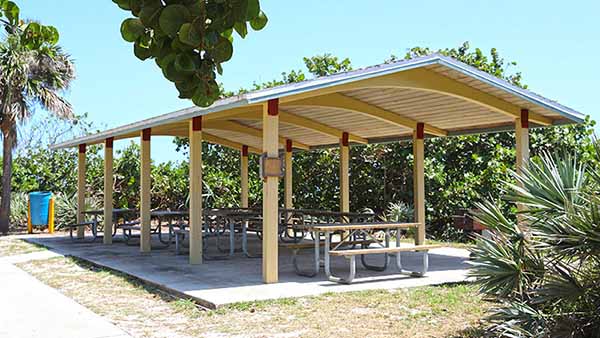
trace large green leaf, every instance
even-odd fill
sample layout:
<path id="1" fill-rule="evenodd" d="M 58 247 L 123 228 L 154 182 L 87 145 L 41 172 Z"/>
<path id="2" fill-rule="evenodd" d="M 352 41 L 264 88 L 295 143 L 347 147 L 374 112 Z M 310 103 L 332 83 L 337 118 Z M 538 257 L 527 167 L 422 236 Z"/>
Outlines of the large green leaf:
<path id="1" fill-rule="evenodd" d="M 235 31 L 241 36 L 239 37 L 245 38 L 247 35 L 248 31 L 247 27 L 247 23 L 245 21 L 243 22 L 236 22 L 236 24 L 234 26 Z"/>
<path id="2" fill-rule="evenodd" d="M 244 21 L 246 20 L 246 18 L 248 11 L 248 0 L 231 0 L 229 1 L 231 10 L 232 17 L 235 22 Z"/>
<path id="3" fill-rule="evenodd" d="M 153 3 L 146 2 L 139 13 L 139 17 L 143 24 L 149 27 L 157 28 L 159 24 L 159 19 L 163 8 L 160 2 Z"/>
<path id="4" fill-rule="evenodd" d="M 142 47 L 137 41 L 134 45 L 134 55 L 141 60 L 145 60 L 151 57 L 152 56 L 152 52 L 150 48 Z"/>
<path id="5" fill-rule="evenodd" d="M 197 81 L 195 81 L 193 77 L 186 81 L 183 81 L 175 82 L 175 85 L 180 94 L 179 97 L 183 99 L 191 99 L 193 96 L 197 88 Z"/>
<path id="6" fill-rule="evenodd" d="M 233 46 L 231 42 L 227 39 L 223 37 L 219 37 L 219 42 L 215 45 L 212 53 L 211 54 L 215 61 L 215 62 L 220 63 L 230 60 L 233 55 Z"/>
<path id="7" fill-rule="evenodd" d="M 139 19 L 133 18 L 129 18 L 124 20 L 121 26 L 121 34 L 124 40 L 131 42 L 135 42 L 145 31 L 145 27 Z"/>
<path id="8" fill-rule="evenodd" d="M 51 26 L 43 26 L 42 31 L 43 38 L 45 42 L 53 45 L 57 44 L 59 40 L 59 33 L 57 29 L 55 27 Z"/>
<path id="9" fill-rule="evenodd" d="M 24 31 L 22 36 L 23 42 L 27 48 L 32 49 L 36 49 L 40 47 L 43 42 L 42 31 L 42 25 L 35 22 L 30 22 L 27 26 Z"/>
<path id="10" fill-rule="evenodd" d="M 260 7 L 259 0 L 248 0 L 248 4 L 246 18 L 247 21 L 251 20 L 255 18 L 259 15 L 260 11 Z"/>
<path id="11" fill-rule="evenodd" d="M 189 22 L 191 17 L 189 11 L 185 6 L 177 4 L 173 4 L 175 5 L 170 5 L 163 9 L 159 19 L 159 24 L 161 29 L 167 34 L 172 37 L 176 36 L 183 24 Z"/>
<path id="12" fill-rule="evenodd" d="M 196 47 L 200 45 L 202 41 L 202 36 L 195 27 L 192 23 L 186 23 L 181 26 L 179 33 L 179 40 L 184 43 L 191 46 Z"/>
<path id="13" fill-rule="evenodd" d="M 175 67 L 178 72 L 188 73 L 192 73 L 196 71 L 197 67 L 193 54 L 184 53 L 182 54 L 178 54 L 175 60 Z"/>
<path id="14" fill-rule="evenodd" d="M 261 11 L 258 16 L 250 21 L 250 26 L 256 31 L 262 30 L 267 24 L 268 23 L 268 19 L 265 13 Z"/>
<path id="15" fill-rule="evenodd" d="M 197 88 L 192 98 L 193 103 L 198 106 L 202 107 L 206 107 L 211 105 L 218 97 L 220 91 L 217 83 L 213 80 L 199 83 Z"/>
<path id="16" fill-rule="evenodd" d="M 18 24 L 20 11 L 19 8 L 14 2 L 10 1 L 6 1 L 2 6 L 2 9 L 6 17 L 10 23 L 14 25 Z"/>

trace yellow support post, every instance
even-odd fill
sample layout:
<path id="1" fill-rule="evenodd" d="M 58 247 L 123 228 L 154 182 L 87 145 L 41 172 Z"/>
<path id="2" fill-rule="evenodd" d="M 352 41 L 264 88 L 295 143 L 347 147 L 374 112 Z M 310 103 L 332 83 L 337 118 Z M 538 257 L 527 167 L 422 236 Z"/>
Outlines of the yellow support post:
<path id="1" fill-rule="evenodd" d="M 105 140 L 104 173 L 104 221 L 103 242 L 106 246 L 112 244 L 113 220 L 113 148 L 114 138 L 109 138 Z"/>
<path id="2" fill-rule="evenodd" d="M 77 223 L 81 224 L 85 221 L 85 217 L 83 213 L 85 211 L 86 179 L 86 144 L 79 145 L 78 160 L 77 202 Z M 77 238 L 81 239 L 84 238 L 85 232 L 84 227 L 78 227 L 77 232 Z"/>
<path id="3" fill-rule="evenodd" d="M 417 229 L 417 233 L 415 237 L 415 245 L 423 245 L 425 241 L 425 234 L 426 230 L 425 223 L 425 195 L 424 172 L 424 123 L 418 123 L 416 129 L 413 134 L 413 144 L 414 166 L 413 181 L 414 185 L 413 189 L 414 195 L 414 204 L 415 222 L 420 223 Z"/>
<path id="4" fill-rule="evenodd" d="M 285 180 L 284 184 L 285 188 L 285 199 L 284 204 L 286 209 L 293 209 L 293 150 L 292 141 L 288 140 L 286 143 L 285 162 Z"/>
<path id="5" fill-rule="evenodd" d="M 526 108 L 521 111 L 521 117 L 515 120 L 516 148 L 516 173 L 521 174 L 524 168 L 527 168 L 529 160 L 529 112 Z"/>
<path id="6" fill-rule="evenodd" d="M 50 234 L 53 234 L 54 233 L 55 223 L 55 214 L 54 216 L 55 208 L 55 201 L 54 197 L 52 197 L 49 202 L 49 206 L 48 223 L 48 230 Z"/>
<path id="7" fill-rule="evenodd" d="M 348 133 L 344 132 L 340 141 L 340 211 L 346 213 L 350 211 L 350 194 L 349 171 L 349 137 Z M 348 221 L 345 218 L 344 221 Z"/>
<path id="8" fill-rule="evenodd" d="M 530 154 L 529 153 L 529 111 L 526 109 L 522 109 L 520 118 L 515 120 L 515 127 L 516 149 L 516 173 L 520 175 L 523 173 L 523 169 L 527 168 L 528 166 Z M 518 211 L 523 211 L 526 207 L 519 203 L 518 202 L 517 207 Z M 522 223 L 522 218 L 519 214 L 517 218 L 518 223 Z"/>
<path id="9" fill-rule="evenodd" d="M 248 165 L 249 161 L 248 154 L 249 151 L 248 146 L 244 145 L 242 148 L 241 155 L 240 171 L 241 177 L 241 200 L 240 204 L 242 208 L 248 208 L 249 204 L 249 192 L 248 169 Z"/>
<path id="10" fill-rule="evenodd" d="M 274 283 L 278 282 L 278 187 L 279 177 L 270 173 L 263 173 L 264 177 L 263 184 L 263 233 L 262 258 L 263 280 L 266 283 Z M 278 149 L 279 141 L 279 122 L 278 118 L 279 106 L 279 101 L 276 99 L 267 101 L 263 106 L 263 136 L 264 166 L 266 169 L 268 161 L 273 161 L 279 157 Z"/>
<path id="11" fill-rule="evenodd" d="M 33 228 L 31 220 L 31 204 L 28 196 L 28 211 L 27 224 L 28 234 L 32 234 L 33 232 Z"/>
<path id="12" fill-rule="evenodd" d="M 190 227 L 189 250 L 189 263 L 193 265 L 202 264 L 203 260 L 203 231 L 202 188 L 202 116 L 192 118 L 189 123 L 189 140 L 190 148 L 189 152 L 190 160 L 190 167 L 189 171 L 190 179 L 190 204 L 189 208 L 190 212 Z"/>
<path id="13" fill-rule="evenodd" d="M 151 169 L 151 128 L 146 128 L 141 133 L 141 151 L 140 182 L 140 191 L 141 195 L 140 204 L 141 229 L 140 238 L 140 251 L 143 253 L 147 253 L 151 251 L 151 200 L 151 177 L 150 173 Z"/>

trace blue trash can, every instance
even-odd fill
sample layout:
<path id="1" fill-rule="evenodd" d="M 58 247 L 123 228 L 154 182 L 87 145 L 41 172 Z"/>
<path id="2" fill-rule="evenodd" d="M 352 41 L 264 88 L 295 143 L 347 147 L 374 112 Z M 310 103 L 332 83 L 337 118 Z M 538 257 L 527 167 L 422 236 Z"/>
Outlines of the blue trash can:
<path id="1" fill-rule="evenodd" d="M 34 226 L 44 226 L 49 224 L 49 206 L 52 196 L 52 192 L 33 192 L 29 194 L 30 207 L 31 219 L 31 224 Z"/>

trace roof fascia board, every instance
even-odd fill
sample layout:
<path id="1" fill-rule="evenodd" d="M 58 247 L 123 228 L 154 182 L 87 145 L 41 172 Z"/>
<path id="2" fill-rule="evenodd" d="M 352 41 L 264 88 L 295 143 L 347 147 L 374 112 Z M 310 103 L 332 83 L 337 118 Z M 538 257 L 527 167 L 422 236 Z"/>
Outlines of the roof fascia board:
<path id="1" fill-rule="evenodd" d="M 205 108 L 192 107 L 186 108 L 170 113 L 147 119 L 111 129 L 95 134 L 85 136 L 50 146 L 52 150 L 71 147 L 86 143 L 95 143 L 111 137 L 117 137 L 124 134 L 127 134 L 148 128 L 151 128 L 169 123 L 178 122 L 195 117 L 239 107 L 246 105 L 248 101 L 237 96 L 235 100 L 228 102 L 211 107 Z"/>

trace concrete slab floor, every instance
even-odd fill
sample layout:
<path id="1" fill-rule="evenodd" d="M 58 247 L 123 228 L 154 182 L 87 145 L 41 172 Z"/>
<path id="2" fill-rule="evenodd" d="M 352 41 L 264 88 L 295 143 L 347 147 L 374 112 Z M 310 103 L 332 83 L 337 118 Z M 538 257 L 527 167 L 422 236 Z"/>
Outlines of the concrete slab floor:
<path id="1" fill-rule="evenodd" d="M 467 281 L 469 251 L 463 249 L 449 248 L 441 248 L 430 251 L 429 260 L 429 272 L 425 277 L 419 278 L 398 274 L 395 269 L 395 265 L 391 264 L 386 271 L 378 272 L 367 270 L 359 263 L 357 269 L 357 276 L 353 284 L 345 285 L 328 281 L 323 271 L 314 278 L 298 276 L 294 271 L 291 252 L 281 247 L 279 253 L 279 284 L 262 284 L 261 258 L 248 258 L 238 252 L 233 258 L 221 260 L 208 260 L 202 265 L 192 266 L 188 264 L 188 255 L 175 255 L 174 244 L 166 249 L 156 249 L 147 254 L 139 253 L 139 246 L 127 246 L 116 238 L 114 244 L 109 246 L 103 245 L 101 239 L 93 243 L 72 242 L 68 237 L 62 236 L 39 235 L 26 238 L 28 241 L 42 245 L 59 254 L 74 256 L 88 261 L 94 264 L 122 272 L 169 291 L 184 296 L 191 297 L 204 306 L 214 308 L 231 303 L 317 295 L 329 292 L 342 292 L 379 289 L 390 289 L 461 282 Z M 421 255 L 417 253 L 403 253 L 403 264 L 406 269 L 417 269 L 421 261 Z M 340 274 L 348 272 L 348 261 L 341 257 L 332 257 L 332 270 Z M 301 265 L 309 269 L 313 258 L 311 250 L 306 250 L 300 260 Z M 255 237 L 249 240 L 250 252 L 260 252 L 260 240 Z M 218 254 L 213 241 L 208 241 L 209 255 Z M 372 255 L 368 257 L 370 262 L 382 261 L 382 256 Z M 154 238 L 153 246 L 160 247 L 160 243 Z"/>

